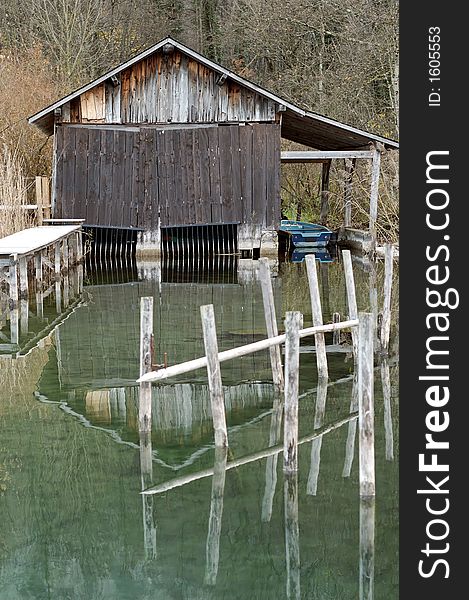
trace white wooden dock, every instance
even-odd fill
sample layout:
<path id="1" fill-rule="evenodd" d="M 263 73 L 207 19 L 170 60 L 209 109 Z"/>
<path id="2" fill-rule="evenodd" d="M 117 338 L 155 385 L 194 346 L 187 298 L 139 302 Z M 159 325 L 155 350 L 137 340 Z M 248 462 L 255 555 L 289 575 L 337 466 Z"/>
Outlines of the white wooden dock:
<path id="1" fill-rule="evenodd" d="M 63 304 L 68 307 L 69 295 L 69 270 L 83 262 L 82 238 L 82 226 L 76 222 L 72 223 L 55 225 L 32 227 L 0 239 L 0 284 L 6 284 L 8 292 L 0 291 L 0 320 L 6 311 L 10 313 L 11 345 L 17 344 L 19 339 L 18 320 L 18 305 L 21 309 L 22 332 L 27 332 L 27 327 L 29 296 L 29 287 L 28 275 L 35 283 L 37 316 L 42 319 L 43 309 L 43 299 L 48 295 L 49 290 L 44 291 L 44 282 L 56 288 L 57 313 L 60 313 L 62 307 L 61 282 L 63 278 Z M 78 276 L 77 287 L 81 289 L 82 279 Z M 44 268 L 48 270 L 44 279 Z"/>

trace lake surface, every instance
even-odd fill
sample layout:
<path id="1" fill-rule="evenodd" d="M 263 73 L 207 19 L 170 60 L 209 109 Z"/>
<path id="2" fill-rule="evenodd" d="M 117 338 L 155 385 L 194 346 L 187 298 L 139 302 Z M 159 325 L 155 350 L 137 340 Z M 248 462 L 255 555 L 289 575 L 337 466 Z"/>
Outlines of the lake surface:
<path id="1" fill-rule="evenodd" d="M 318 435 L 300 446 L 298 478 L 284 478 L 282 452 L 225 470 L 224 466 L 282 442 L 279 400 L 272 389 L 269 357 L 266 351 L 222 365 L 230 447 L 226 457 L 214 451 L 209 398 L 204 369 L 153 388 L 153 429 L 151 439 L 138 439 L 137 400 L 139 305 L 141 296 L 154 296 L 156 361 L 174 364 L 204 355 L 199 306 L 214 303 L 220 351 L 265 337 L 262 297 L 252 261 L 229 262 L 222 268 L 203 273 L 173 265 L 149 265 L 128 272 L 121 283 L 107 283 L 107 277 L 85 276 L 85 287 L 75 307 L 58 327 L 37 341 L 33 335 L 45 326 L 32 321 L 21 341 L 26 352 L 13 358 L 0 356 L 0 599 L 280 599 L 284 598 L 333 599 L 396 599 L 398 595 L 398 365 L 393 359 L 375 370 L 376 504 L 371 509 L 358 500 L 358 434 L 354 440 L 356 420 L 349 418 L 353 393 L 353 361 L 345 352 L 329 355 L 330 386 L 318 389 L 314 352 L 301 353 L 299 436 Z M 273 284 L 280 330 L 285 310 L 301 310 L 305 326 L 312 325 L 305 264 L 282 263 L 276 269 Z M 330 321 L 334 312 L 347 313 L 342 266 L 336 262 L 319 265 L 324 319 Z M 359 310 L 369 310 L 382 304 L 382 264 L 374 270 L 354 264 Z M 142 490 L 214 468 L 215 473 L 153 495 L 141 495 Z M 374 544 L 360 536 L 360 517 L 374 529 Z M 394 305 L 391 354 L 397 354 L 397 309 Z M 368 595 L 369 575 L 374 575 L 374 595 Z M 55 317 L 46 307 L 45 315 L 51 322 Z M 312 346 L 313 340 L 303 340 L 302 346 Z"/>

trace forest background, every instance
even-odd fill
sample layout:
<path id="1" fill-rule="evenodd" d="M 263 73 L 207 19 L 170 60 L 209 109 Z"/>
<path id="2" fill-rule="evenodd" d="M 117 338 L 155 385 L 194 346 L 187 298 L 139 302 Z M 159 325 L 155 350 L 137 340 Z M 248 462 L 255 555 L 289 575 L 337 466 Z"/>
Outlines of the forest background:
<path id="1" fill-rule="evenodd" d="M 32 188 L 34 175 L 50 175 L 52 141 L 27 123 L 27 117 L 168 35 L 248 79 L 302 107 L 391 139 L 398 139 L 399 99 L 399 78 L 398 1 L 393 0 L 235 0 L 3 0 L 0 18 L 0 197 L 24 200 Z M 320 173 L 318 167 L 309 165 L 289 165 L 282 168 L 282 211 L 291 218 L 318 221 Z M 398 242 L 398 152 L 385 152 L 380 185 L 378 235 L 383 240 Z M 366 227 L 369 196 L 369 177 L 367 161 L 359 161 L 354 184 L 353 225 Z M 331 183 L 329 227 L 339 226 L 342 220 L 345 165 L 334 160 Z M 283 149 L 301 148 L 283 140 Z"/>

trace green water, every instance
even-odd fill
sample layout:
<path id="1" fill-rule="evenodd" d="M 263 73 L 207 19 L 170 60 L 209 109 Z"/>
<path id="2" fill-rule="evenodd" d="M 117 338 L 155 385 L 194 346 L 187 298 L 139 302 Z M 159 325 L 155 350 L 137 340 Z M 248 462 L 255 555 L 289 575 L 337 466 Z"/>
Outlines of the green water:
<path id="1" fill-rule="evenodd" d="M 132 385 L 138 372 L 139 297 L 152 294 L 155 300 L 155 344 L 159 361 L 166 351 L 169 365 L 204 354 L 198 306 L 208 303 L 215 305 L 219 345 L 222 350 L 258 339 L 264 335 L 262 301 L 258 284 L 248 271 L 223 280 L 199 283 L 169 283 L 167 274 L 146 273 L 149 279 L 114 285 L 86 285 L 82 304 L 49 336 L 25 356 L 0 359 L 0 599 L 280 599 L 289 597 L 315 599 L 355 599 L 360 597 L 360 552 L 357 436 L 352 455 L 350 441 L 353 426 L 346 422 L 318 439 L 299 446 L 298 499 L 298 529 L 285 502 L 281 453 L 276 461 L 267 457 L 187 484 L 158 494 L 142 497 L 141 489 L 213 467 L 215 458 L 208 397 L 203 370 L 153 389 L 153 430 L 150 445 L 141 453 L 136 423 L 136 388 Z M 380 368 L 375 371 L 376 464 L 377 486 L 374 555 L 374 599 L 395 599 L 398 595 L 398 443 L 397 366 L 390 366 L 391 395 L 385 407 Z M 267 352 L 223 365 L 229 441 L 228 463 L 263 449 L 277 441 L 274 402 Z M 301 354 L 300 437 L 349 417 L 353 363 L 343 353 L 329 356 L 331 384 L 324 405 L 319 407 L 314 353 Z M 312 322 L 304 266 L 284 263 L 273 283 L 278 315 L 288 310 L 302 310 L 306 327 Z M 335 312 L 345 313 L 345 293 L 341 265 L 324 265 L 319 276 L 326 320 Z M 359 308 L 369 310 L 374 298 L 369 286 L 377 285 L 377 298 L 381 302 L 382 273 L 379 266 L 376 278 L 365 270 L 355 269 Z M 210 520 L 211 508 L 219 517 L 220 531 Z M 344 464 L 348 461 L 350 476 L 344 476 Z"/>

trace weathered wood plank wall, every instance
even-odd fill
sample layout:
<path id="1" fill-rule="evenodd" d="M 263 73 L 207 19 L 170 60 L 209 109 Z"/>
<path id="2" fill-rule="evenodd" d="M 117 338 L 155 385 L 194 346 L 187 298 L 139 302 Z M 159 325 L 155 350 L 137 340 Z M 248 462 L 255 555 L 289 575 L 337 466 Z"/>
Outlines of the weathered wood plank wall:
<path id="1" fill-rule="evenodd" d="M 57 160 L 56 171 L 57 201 L 55 211 L 56 218 L 84 218 L 87 225 L 138 227 L 154 232 L 159 226 L 169 226 L 234 222 L 252 224 L 265 228 L 275 228 L 280 222 L 280 183 L 278 174 L 280 161 L 280 125 L 273 123 L 253 123 L 169 128 L 144 126 L 119 128 L 93 125 L 64 125 L 57 127 Z"/>
<path id="2" fill-rule="evenodd" d="M 114 84 L 110 81 L 105 82 L 84 93 L 78 98 L 65 105 L 62 111 L 62 121 L 76 123 L 172 123 L 248 121 L 252 122 L 275 121 L 278 107 L 275 102 L 264 98 L 252 91 L 241 87 L 235 82 L 227 80 L 221 85 L 217 84 L 218 74 L 195 60 L 176 51 L 171 54 L 157 53 L 133 65 L 115 77 Z"/>

